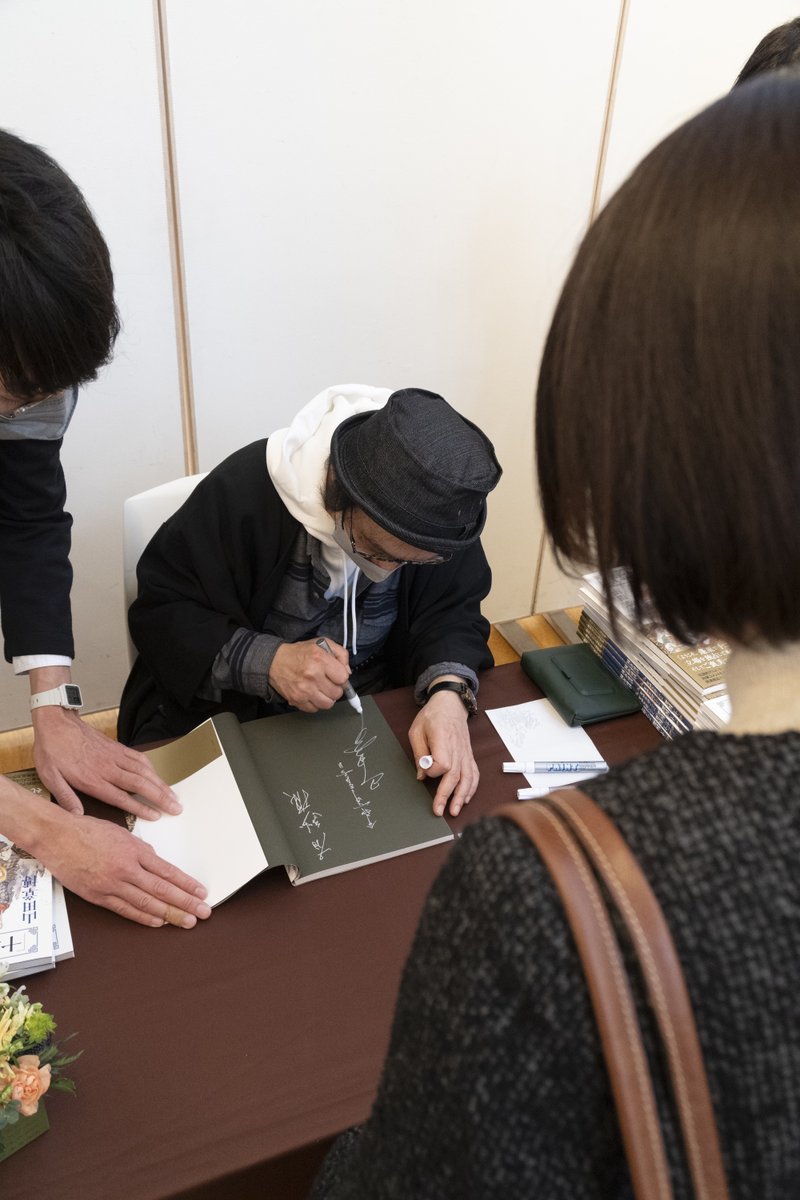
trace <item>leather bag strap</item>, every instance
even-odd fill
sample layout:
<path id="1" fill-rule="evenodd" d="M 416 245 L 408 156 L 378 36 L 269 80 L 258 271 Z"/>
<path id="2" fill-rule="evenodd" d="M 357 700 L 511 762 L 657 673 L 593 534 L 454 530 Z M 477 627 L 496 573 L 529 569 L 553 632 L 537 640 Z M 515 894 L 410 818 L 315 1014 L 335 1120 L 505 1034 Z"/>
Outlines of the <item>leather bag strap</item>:
<path id="1" fill-rule="evenodd" d="M 633 944 L 645 981 L 649 1000 L 655 1014 L 668 1065 L 693 1184 L 698 1200 L 728 1200 L 728 1191 L 706 1072 L 690 999 L 675 945 L 660 905 L 639 864 L 616 825 L 592 799 L 579 789 L 564 789 L 552 795 L 554 806 L 566 819 L 618 909 Z"/>
<path id="2" fill-rule="evenodd" d="M 594 872 L 601 879 L 628 932 L 641 967 L 667 1059 L 694 1189 L 698 1200 L 728 1200 L 728 1190 L 700 1045 L 683 973 L 663 912 L 632 852 L 611 819 L 580 789 L 562 789 L 546 799 L 502 808 L 501 814 L 521 826 L 535 843 L 556 884 L 576 940 L 591 995 L 616 1104 L 636 1200 L 669 1199 L 672 1194 L 650 1074 L 622 957 Z M 630 1009 L 620 999 L 620 985 L 597 987 L 595 975 L 616 977 L 618 968 L 623 973 Z M 616 1018 L 610 1019 L 607 1004 L 612 996 L 633 1022 L 633 1033 L 626 1016 L 622 1034 Z M 598 902 L 611 936 L 602 931 L 604 921 L 593 926 L 586 910 Z M 647 1083 L 631 1082 L 643 1064 Z M 553 852 L 556 836 L 563 849 Z M 594 954 L 581 948 L 593 942 Z M 577 868 L 576 853 L 584 868 Z M 541 837 L 545 827 L 552 833 Z M 574 869 L 564 866 L 568 858 Z M 653 1136 L 653 1121 L 659 1134 Z"/>
<path id="3" fill-rule="evenodd" d="M 575 939 L 589 989 L 614 1098 L 636 1200 L 672 1200 L 673 1195 L 655 1097 L 632 995 L 618 943 L 598 886 L 574 836 L 558 814 L 536 801 L 504 807 L 497 814 L 516 822 L 532 839 L 554 880 Z"/>

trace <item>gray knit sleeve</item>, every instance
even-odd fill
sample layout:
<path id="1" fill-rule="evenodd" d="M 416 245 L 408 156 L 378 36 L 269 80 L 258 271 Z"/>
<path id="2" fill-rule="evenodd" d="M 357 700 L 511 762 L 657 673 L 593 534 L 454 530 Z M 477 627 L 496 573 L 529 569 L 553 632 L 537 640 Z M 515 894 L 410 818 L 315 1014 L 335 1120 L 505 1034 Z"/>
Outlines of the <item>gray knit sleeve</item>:
<path id="1" fill-rule="evenodd" d="M 213 663 L 210 678 L 211 687 L 216 695 L 207 698 L 217 698 L 220 692 L 230 690 L 271 700 L 274 694 L 268 683 L 268 677 L 275 653 L 282 643 L 281 638 L 240 628 L 219 651 Z"/>

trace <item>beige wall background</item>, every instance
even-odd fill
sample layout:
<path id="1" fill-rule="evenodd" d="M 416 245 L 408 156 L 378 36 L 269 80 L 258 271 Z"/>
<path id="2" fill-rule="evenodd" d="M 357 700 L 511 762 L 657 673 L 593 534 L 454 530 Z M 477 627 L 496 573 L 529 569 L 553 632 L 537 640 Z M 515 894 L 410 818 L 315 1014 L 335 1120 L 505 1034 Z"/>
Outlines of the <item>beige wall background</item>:
<path id="1" fill-rule="evenodd" d="M 486 614 L 494 621 L 575 601 L 576 582 L 558 572 L 546 550 L 535 491 L 532 428 L 536 373 L 549 318 L 576 245 L 595 210 L 652 144 L 687 116 L 726 90 L 761 35 L 796 13 L 784 3 L 748 1 L 564 0 L 557 5 L 528 0 L 412 0 L 382 7 L 360 0 L 274 2 L 187 0 L 4 0 L 0 6 L 0 124 L 47 148 L 81 185 L 111 248 L 124 327 L 113 364 L 82 396 L 63 454 L 75 527 L 73 604 L 78 656 L 74 670 L 92 710 L 115 706 L 127 671 L 122 592 L 121 513 L 125 497 L 194 469 L 208 470 L 235 448 L 280 426 L 319 389 L 340 382 L 432 387 L 487 430 L 506 472 L 492 499 L 485 540 L 495 579 Z M 0 729 L 28 724 L 27 688 L 3 668 Z"/>

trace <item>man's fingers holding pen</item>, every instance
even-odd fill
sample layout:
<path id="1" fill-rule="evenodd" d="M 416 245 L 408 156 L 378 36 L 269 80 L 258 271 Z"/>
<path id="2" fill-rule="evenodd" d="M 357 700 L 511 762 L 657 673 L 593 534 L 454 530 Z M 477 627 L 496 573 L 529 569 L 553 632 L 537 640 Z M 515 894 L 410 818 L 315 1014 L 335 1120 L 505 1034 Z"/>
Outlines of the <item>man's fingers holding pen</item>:
<path id="1" fill-rule="evenodd" d="M 331 707 L 341 696 L 350 674 L 346 651 L 334 642 L 329 643 L 332 652 L 327 652 L 314 641 L 283 643 L 274 655 L 268 677 L 270 686 L 295 707 L 308 712 Z"/>

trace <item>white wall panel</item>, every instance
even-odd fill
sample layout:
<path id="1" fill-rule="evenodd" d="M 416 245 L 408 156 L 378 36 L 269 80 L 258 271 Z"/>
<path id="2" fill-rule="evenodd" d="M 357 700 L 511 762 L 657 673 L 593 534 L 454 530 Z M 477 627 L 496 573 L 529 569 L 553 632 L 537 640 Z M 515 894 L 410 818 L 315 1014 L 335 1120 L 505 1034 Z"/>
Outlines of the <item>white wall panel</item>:
<path id="1" fill-rule="evenodd" d="M 618 0 L 531 4 L 525 0 L 497 0 L 493 4 L 447 0 L 378 5 L 361 0 L 276 2 L 167 0 L 169 43 L 201 470 L 207 469 L 237 447 L 276 429 L 321 388 L 339 382 L 432 387 L 484 427 L 495 443 L 506 474 L 492 501 L 485 540 L 496 578 L 487 613 L 493 620 L 529 611 L 541 524 L 533 491 L 532 438 L 533 395 L 541 346 L 558 288 L 587 218 L 618 14 Z"/>
<path id="2" fill-rule="evenodd" d="M 764 35 L 773 28 L 798 15 L 797 5 L 783 0 L 761 0 L 757 5 L 750 0 L 674 0 L 668 6 L 648 0 L 631 0 L 604 181 L 604 200 L 609 197 L 650 149 L 679 124 L 729 90 L 750 55 Z"/>
<path id="3" fill-rule="evenodd" d="M 116 705 L 126 672 L 122 593 L 121 510 L 125 496 L 182 473 L 183 466 L 152 9 L 145 0 L 70 0 L 4 0 L 0 12 L 3 65 L 0 74 L 0 124 L 50 151 L 82 188 L 110 245 L 124 327 L 113 364 L 82 395 L 62 452 L 71 509 L 75 519 L 72 556 L 74 567 L 73 608 L 78 658 L 73 672 L 82 685 L 90 709 Z M 0 705 L 0 728 L 28 724 L 27 682 L 15 680 L 6 666 Z"/>

